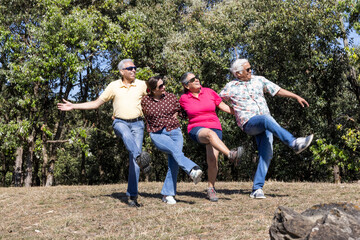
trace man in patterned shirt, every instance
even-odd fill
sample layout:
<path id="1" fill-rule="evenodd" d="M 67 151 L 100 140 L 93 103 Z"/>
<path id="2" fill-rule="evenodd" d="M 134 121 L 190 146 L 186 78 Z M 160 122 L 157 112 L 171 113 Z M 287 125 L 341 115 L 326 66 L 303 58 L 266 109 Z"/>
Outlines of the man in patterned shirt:
<path id="1" fill-rule="evenodd" d="M 76 109 L 81 110 L 85 110 L 96 109 L 106 102 L 112 100 L 113 106 L 113 118 L 114 120 L 112 125 L 116 136 L 122 139 L 129 153 L 129 170 L 127 196 L 129 196 L 128 205 L 132 207 L 138 207 L 141 205 L 137 202 L 138 190 L 138 185 L 140 169 L 139 166 L 143 168 L 145 172 L 149 170 L 150 155 L 146 152 L 141 152 L 142 148 L 144 129 L 144 123 L 142 117 L 141 98 L 146 95 L 146 91 L 147 87 L 144 81 L 136 79 L 136 67 L 131 59 L 124 59 L 117 65 L 121 75 L 121 79 L 112 82 L 107 86 L 102 94 L 97 99 L 93 101 L 75 104 L 65 100 L 62 101 L 65 103 L 58 103 L 58 109 L 64 111 L 68 111 Z"/>
<path id="2" fill-rule="evenodd" d="M 273 154 L 273 134 L 277 137 L 284 143 L 294 150 L 298 154 L 307 148 L 310 144 L 313 138 L 312 134 L 306 137 L 296 138 L 290 133 L 279 125 L 271 115 L 264 96 L 264 92 L 273 95 L 292 98 L 296 99 L 302 107 L 309 106 L 308 102 L 300 96 L 281 88 L 272 82 L 261 76 L 255 76 L 251 74 L 251 66 L 247 59 L 237 59 L 232 65 L 230 70 L 236 79 L 226 84 L 226 85 L 219 95 L 222 99 L 231 102 L 233 106 L 237 123 L 244 132 L 251 136 L 255 136 L 258 147 L 259 157 L 259 161 L 254 180 L 252 191 L 250 197 L 259 199 L 266 198 L 262 189 L 264 185 L 266 176 Z"/>

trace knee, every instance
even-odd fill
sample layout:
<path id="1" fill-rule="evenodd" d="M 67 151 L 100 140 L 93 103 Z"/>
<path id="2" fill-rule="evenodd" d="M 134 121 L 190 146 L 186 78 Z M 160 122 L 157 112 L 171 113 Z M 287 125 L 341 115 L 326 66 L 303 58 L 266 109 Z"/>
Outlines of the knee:
<path id="1" fill-rule="evenodd" d="M 172 165 L 174 166 L 169 166 L 169 169 L 172 175 L 175 175 L 176 173 L 176 176 L 179 170 L 179 166 L 177 165 Z"/>
<path id="2" fill-rule="evenodd" d="M 267 125 L 271 123 L 276 123 L 275 119 L 271 116 L 269 115 L 263 115 L 264 117 L 264 121 L 265 125 Z"/>
<path id="3" fill-rule="evenodd" d="M 125 129 L 119 124 L 115 124 L 113 127 L 114 133 L 115 131 L 116 136 L 123 138 L 126 137 L 124 138 L 128 137 L 127 134 L 128 136 L 127 132 L 129 131 L 125 131 Z"/>
<path id="4" fill-rule="evenodd" d="M 273 157 L 273 150 L 270 148 L 265 148 L 261 149 L 260 147 L 259 152 L 260 159 L 261 158 L 265 161 L 267 162 L 271 160 Z"/>
<path id="5" fill-rule="evenodd" d="M 140 167 L 136 162 L 135 160 L 131 159 L 130 162 L 129 167 L 129 171 L 131 171 L 129 172 L 134 171 L 136 174 L 140 172 Z"/>
<path id="6" fill-rule="evenodd" d="M 214 131 L 210 130 L 209 130 L 207 134 L 207 138 L 210 142 L 217 138 L 217 135 Z"/>

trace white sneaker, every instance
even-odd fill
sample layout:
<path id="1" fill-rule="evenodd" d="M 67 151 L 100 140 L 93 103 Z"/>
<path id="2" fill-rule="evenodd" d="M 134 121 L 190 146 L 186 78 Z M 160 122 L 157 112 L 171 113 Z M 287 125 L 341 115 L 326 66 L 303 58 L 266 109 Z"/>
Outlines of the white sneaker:
<path id="1" fill-rule="evenodd" d="M 296 154 L 298 154 L 305 150 L 311 143 L 313 139 L 313 134 L 310 135 L 306 137 L 301 137 L 296 139 L 295 142 L 294 150 Z"/>
<path id="2" fill-rule="evenodd" d="M 264 199 L 266 198 L 264 194 L 262 189 L 260 189 L 262 188 L 258 189 L 252 192 L 250 195 L 251 198 L 260 199 Z"/>
<path id="3" fill-rule="evenodd" d="M 162 201 L 168 204 L 176 204 L 176 201 L 174 197 L 172 196 L 163 196 Z"/>
<path id="4" fill-rule="evenodd" d="M 194 168 L 192 171 L 191 169 L 190 176 L 190 177 L 193 181 L 195 185 L 199 182 L 201 181 L 201 177 L 203 173 L 202 170 L 198 169 L 195 170 Z"/>

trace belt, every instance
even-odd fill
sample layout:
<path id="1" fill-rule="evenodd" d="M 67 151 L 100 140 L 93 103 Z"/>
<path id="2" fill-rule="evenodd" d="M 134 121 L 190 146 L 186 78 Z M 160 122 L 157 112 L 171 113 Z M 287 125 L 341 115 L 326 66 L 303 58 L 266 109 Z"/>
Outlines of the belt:
<path id="1" fill-rule="evenodd" d="M 142 117 L 138 117 L 133 119 L 129 119 L 115 118 L 121 120 L 128 122 L 134 122 L 143 120 L 143 118 Z"/>

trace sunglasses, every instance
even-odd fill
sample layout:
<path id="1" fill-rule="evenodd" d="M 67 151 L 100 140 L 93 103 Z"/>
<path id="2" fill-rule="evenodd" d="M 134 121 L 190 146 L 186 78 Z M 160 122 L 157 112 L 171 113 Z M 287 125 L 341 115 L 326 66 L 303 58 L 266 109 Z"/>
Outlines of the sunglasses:
<path id="1" fill-rule="evenodd" d="M 132 66 L 132 67 L 123 68 L 122 70 L 126 70 L 131 71 L 135 70 L 136 72 L 137 67 L 136 66 Z"/>
<path id="2" fill-rule="evenodd" d="M 190 83 L 196 82 L 194 81 L 197 79 L 200 81 L 198 76 L 196 76 L 190 79 L 190 80 L 186 82 L 186 86 L 189 82 Z"/>
<path id="3" fill-rule="evenodd" d="M 159 90 L 164 88 L 165 87 L 165 83 L 163 83 L 159 85 L 158 88 Z"/>
<path id="4" fill-rule="evenodd" d="M 251 68 L 244 69 L 246 70 L 246 72 L 250 72 Z"/>

